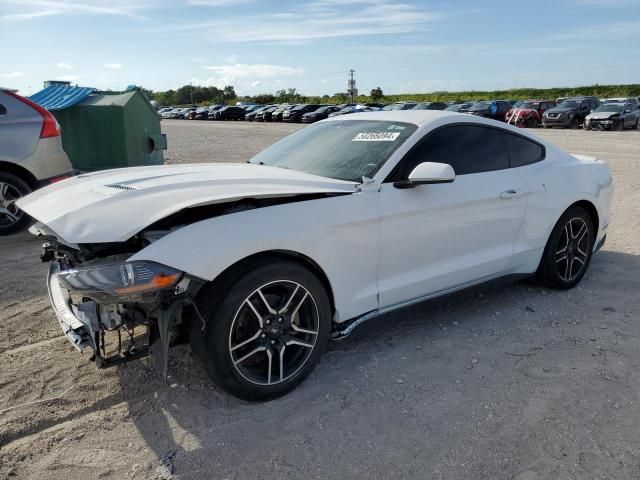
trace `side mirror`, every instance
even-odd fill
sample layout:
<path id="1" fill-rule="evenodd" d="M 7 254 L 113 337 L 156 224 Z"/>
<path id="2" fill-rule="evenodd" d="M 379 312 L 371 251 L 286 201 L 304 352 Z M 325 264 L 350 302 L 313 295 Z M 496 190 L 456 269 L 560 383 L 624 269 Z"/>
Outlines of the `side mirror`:
<path id="1" fill-rule="evenodd" d="M 419 185 L 429 184 L 452 183 L 455 179 L 455 173 L 453 168 L 448 164 L 429 162 L 424 162 L 417 165 L 410 174 L 407 180 L 403 180 L 393 183 L 394 187 L 403 189 L 406 188 L 412 188 Z"/>

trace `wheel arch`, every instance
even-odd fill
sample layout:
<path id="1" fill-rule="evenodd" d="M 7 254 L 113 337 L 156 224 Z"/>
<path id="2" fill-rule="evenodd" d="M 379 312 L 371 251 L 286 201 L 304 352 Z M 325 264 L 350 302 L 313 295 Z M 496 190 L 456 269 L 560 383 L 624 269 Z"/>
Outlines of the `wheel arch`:
<path id="1" fill-rule="evenodd" d="M 580 207 L 587 211 L 591 219 L 595 229 L 594 242 L 595 242 L 599 229 L 600 225 L 599 220 L 599 215 L 596 207 L 591 201 L 587 200 L 581 200 L 574 203 L 564 210 L 561 216 L 568 210 L 573 207 Z"/>
<path id="2" fill-rule="evenodd" d="M 574 202 L 559 212 L 556 219 L 548 228 L 546 234 L 545 247 L 549 240 L 554 228 L 565 213 L 574 207 L 581 207 L 587 212 L 594 226 L 595 231 L 594 242 L 596 241 L 599 229 L 599 215 L 596 206 L 590 200 L 582 199 Z"/>
<path id="3" fill-rule="evenodd" d="M 212 283 L 225 282 L 233 281 L 248 270 L 258 262 L 265 262 L 278 259 L 292 260 L 306 267 L 316 275 L 325 288 L 330 302 L 332 315 L 335 315 L 336 311 L 335 301 L 333 288 L 328 276 L 318 263 L 308 256 L 301 253 L 290 250 L 275 249 L 255 253 L 236 261 L 224 270 L 212 280 Z"/>
<path id="4" fill-rule="evenodd" d="M 0 160 L 0 172 L 4 172 L 12 174 L 18 177 L 27 183 L 32 189 L 36 190 L 40 186 L 36 178 L 30 171 L 23 167 L 17 164 L 10 162 Z"/>

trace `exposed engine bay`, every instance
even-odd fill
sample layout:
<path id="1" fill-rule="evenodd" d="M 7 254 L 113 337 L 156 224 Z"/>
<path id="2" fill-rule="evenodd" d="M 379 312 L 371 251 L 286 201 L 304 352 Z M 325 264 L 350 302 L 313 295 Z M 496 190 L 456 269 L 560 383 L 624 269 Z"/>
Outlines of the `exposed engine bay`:
<path id="1" fill-rule="evenodd" d="M 100 369 L 150 355 L 156 367 L 165 377 L 167 373 L 167 356 L 169 347 L 183 340 L 195 307 L 194 298 L 203 282 L 162 266 L 125 263 L 130 254 L 113 252 L 121 249 L 121 245 L 114 248 L 82 246 L 80 250 L 71 249 L 50 237 L 43 247 L 41 259 L 51 263 L 48 280 L 48 287 L 50 299 L 63 331 L 74 345 L 81 351 L 88 347 L 93 350 L 93 358 Z"/>
<path id="2" fill-rule="evenodd" d="M 41 260 L 51 264 L 47 284 L 51 303 L 63 331 L 73 345 L 81 351 L 91 347 L 93 352 L 92 358 L 101 369 L 150 355 L 156 368 L 166 377 L 169 347 L 187 341 L 190 327 L 204 329 L 205 323 L 198 311 L 195 297 L 206 281 L 191 276 L 167 266 L 151 262 L 128 262 L 129 258 L 152 243 L 180 228 L 205 219 L 262 207 L 326 197 L 325 193 L 275 198 L 247 199 L 221 204 L 214 204 L 184 209 L 151 225 L 124 242 L 84 244 L 68 244 L 61 240 L 44 225 L 35 225 L 31 231 L 46 240 L 42 247 Z"/>

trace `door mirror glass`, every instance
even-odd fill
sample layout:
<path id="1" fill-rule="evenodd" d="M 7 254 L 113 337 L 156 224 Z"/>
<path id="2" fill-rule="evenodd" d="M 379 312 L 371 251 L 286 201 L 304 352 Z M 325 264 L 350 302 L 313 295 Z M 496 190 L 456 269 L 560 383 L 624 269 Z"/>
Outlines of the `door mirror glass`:
<path id="1" fill-rule="evenodd" d="M 455 172 L 451 165 L 442 163 L 428 162 L 424 162 L 417 165 L 410 174 L 407 180 L 401 181 L 394 183 L 395 188 L 411 188 L 418 185 L 429 184 L 450 183 L 455 180 Z"/>

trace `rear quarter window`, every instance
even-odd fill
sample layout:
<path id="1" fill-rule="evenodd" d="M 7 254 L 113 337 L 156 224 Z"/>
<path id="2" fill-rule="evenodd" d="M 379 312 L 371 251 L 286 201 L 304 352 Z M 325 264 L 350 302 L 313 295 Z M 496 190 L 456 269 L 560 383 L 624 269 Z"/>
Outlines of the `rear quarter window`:
<path id="1" fill-rule="evenodd" d="M 514 168 L 532 164 L 540 161 L 544 159 L 545 155 L 544 147 L 530 140 L 514 135 L 509 135 L 508 144 L 509 149 L 510 167 Z"/>

